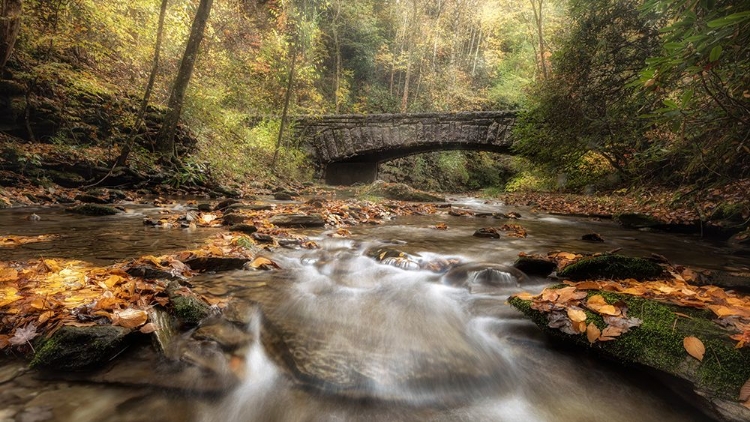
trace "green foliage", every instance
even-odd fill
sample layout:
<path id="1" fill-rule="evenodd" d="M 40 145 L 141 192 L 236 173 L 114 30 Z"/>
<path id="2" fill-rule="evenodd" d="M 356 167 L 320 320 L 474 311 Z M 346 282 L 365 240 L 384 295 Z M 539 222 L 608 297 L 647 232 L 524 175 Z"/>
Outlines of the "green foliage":
<path id="1" fill-rule="evenodd" d="M 645 117 L 659 126 L 655 134 L 651 137 L 653 156 L 659 158 L 663 177 L 671 174 L 683 180 L 734 178 L 750 175 L 750 150 L 747 146 L 750 121 L 750 35 L 750 1 L 713 1 L 649 0 L 644 4 L 643 13 L 655 13 L 668 23 L 662 30 L 663 49 L 648 60 L 639 80 L 632 84 L 650 95 L 661 106 Z"/>

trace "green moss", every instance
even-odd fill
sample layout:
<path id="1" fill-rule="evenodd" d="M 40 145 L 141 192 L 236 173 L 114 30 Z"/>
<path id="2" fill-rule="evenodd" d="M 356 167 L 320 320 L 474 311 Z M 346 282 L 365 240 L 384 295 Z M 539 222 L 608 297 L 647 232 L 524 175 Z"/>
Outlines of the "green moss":
<path id="1" fill-rule="evenodd" d="M 175 297 L 170 298 L 174 315 L 186 324 L 196 325 L 209 314 L 209 308 L 207 305 L 195 298 L 190 296 L 175 296 Z"/>
<path id="2" fill-rule="evenodd" d="M 588 295 L 601 294 L 609 303 L 624 302 L 628 309 L 628 316 L 642 319 L 643 323 L 612 341 L 590 344 L 584 335 L 568 335 L 547 326 L 547 315 L 531 308 L 531 302 L 515 298 L 510 299 L 509 303 L 521 311 L 548 334 L 565 342 L 600 353 L 608 358 L 630 365 L 643 365 L 678 376 L 691 382 L 699 389 L 730 400 L 736 400 L 741 386 L 750 376 L 750 352 L 749 348 L 735 349 L 734 343 L 729 337 L 730 333 L 713 322 L 712 312 L 662 303 L 642 298 L 601 291 L 591 291 Z M 689 356 L 683 346 L 683 338 L 693 336 L 700 339 L 707 349 L 702 363 Z M 600 329 L 605 325 L 600 316 L 587 312 L 587 322 L 594 322 Z M 678 316 L 676 312 L 689 316 Z"/>
<path id="3" fill-rule="evenodd" d="M 568 266 L 558 272 L 558 276 L 574 280 L 582 280 L 603 278 L 620 279 L 632 278 L 637 279 L 645 279 L 655 277 L 661 274 L 662 268 L 657 264 L 646 259 L 612 254 L 608 254 L 584 259 Z"/>

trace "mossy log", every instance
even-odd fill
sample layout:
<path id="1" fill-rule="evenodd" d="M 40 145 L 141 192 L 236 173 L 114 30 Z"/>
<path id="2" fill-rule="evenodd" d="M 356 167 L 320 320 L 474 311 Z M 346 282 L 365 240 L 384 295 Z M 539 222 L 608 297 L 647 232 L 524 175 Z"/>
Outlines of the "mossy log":
<path id="1" fill-rule="evenodd" d="M 610 303 L 621 301 L 627 305 L 629 317 L 639 318 L 644 322 L 612 341 L 589 343 L 586 334 L 570 335 L 549 327 L 548 314 L 532 309 L 530 301 L 512 297 L 508 302 L 523 313 L 550 336 L 565 343 L 600 355 L 629 366 L 647 367 L 676 377 L 689 383 L 697 393 L 707 398 L 713 411 L 724 420 L 749 420 L 750 410 L 742 407 L 738 400 L 741 387 L 750 377 L 750 348 L 735 349 L 735 342 L 729 338 L 730 333 L 712 321 L 713 315 L 710 311 L 676 306 L 638 297 L 603 291 L 590 291 L 588 295 L 600 294 Z M 706 352 L 702 362 L 689 355 L 683 345 L 683 340 L 690 335 L 700 339 L 705 346 Z M 602 317 L 587 311 L 587 324 L 592 322 L 602 330 L 606 325 Z"/>

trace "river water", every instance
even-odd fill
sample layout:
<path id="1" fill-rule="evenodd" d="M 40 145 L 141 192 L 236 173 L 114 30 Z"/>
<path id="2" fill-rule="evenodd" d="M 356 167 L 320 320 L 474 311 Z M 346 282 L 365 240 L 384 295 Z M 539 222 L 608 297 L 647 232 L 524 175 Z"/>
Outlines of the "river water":
<path id="1" fill-rule="evenodd" d="M 521 291 L 541 291 L 548 280 L 513 277 L 497 265 L 511 265 L 519 252 L 544 253 L 551 250 L 601 252 L 622 247 L 621 253 L 635 255 L 662 254 L 675 263 L 713 269 L 746 265 L 747 261 L 729 254 L 722 244 L 704 242 L 692 237 L 625 230 L 610 222 L 532 213 L 527 209 L 459 197 L 453 205 L 488 212 L 520 211 L 527 238 L 482 239 L 471 236 L 477 228 L 498 225 L 499 220 L 438 215 L 401 217 L 382 225 L 350 227 L 352 238 L 337 239 L 320 230 L 304 232 L 322 246 L 318 251 L 281 249 L 270 255 L 283 269 L 270 272 L 239 271 L 198 276 L 190 281 L 197 292 L 220 288 L 226 297 L 246 305 L 245 336 L 239 381 L 226 391 L 208 391 L 204 374 L 172 375 L 170 366 L 152 356 L 147 346 L 117 359 L 127 375 L 60 379 L 24 370 L 20 361 L 6 358 L 0 367 L 0 421 L 327 421 L 698 421 L 711 420 L 649 375 L 604 362 L 579 351 L 564 350 L 550 341 L 530 322 L 505 303 L 508 295 Z M 55 208 L 0 211 L 0 235 L 60 234 L 59 240 L 0 251 L 2 260 L 60 256 L 105 264 L 144 254 L 159 254 L 195 247 L 218 230 L 210 229 L 162 231 L 141 226 L 142 216 L 156 216 L 160 209 L 130 205 L 125 215 L 97 218 L 68 215 Z M 366 254 L 376 248 L 392 248 L 410 254 L 413 263 L 377 261 Z M 438 262 L 455 259 L 467 264 L 445 275 L 416 267 L 419 262 Z M 598 232 L 606 241 L 602 244 L 577 240 L 589 232 Z M 34 210 L 43 220 L 31 223 L 24 218 Z M 429 228 L 439 222 L 446 222 L 448 230 Z"/>

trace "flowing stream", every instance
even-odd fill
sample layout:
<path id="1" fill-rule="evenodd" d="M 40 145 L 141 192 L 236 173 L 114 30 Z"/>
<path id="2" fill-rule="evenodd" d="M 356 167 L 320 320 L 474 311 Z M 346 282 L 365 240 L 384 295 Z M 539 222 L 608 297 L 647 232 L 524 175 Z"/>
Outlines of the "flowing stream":
<path id="1" fill-rule="evenodd" d="M 269 272 L 240 271 L 200 275 L 191 280 L 194 291 L 217 291 L 246 305 L 242 378 L 233 388 L 220 394 L 194 393 L 205 381 L 198 371 L 181 388 L 161 388 L 155 380 L 170 376 L 168 364 L 133 352 L 117 358 L 128 368 L 129 379 L 143 382 L 105 382 L 100 379 L 59 381 L 25 370 L 17 360 L 0 361 L 0 421 L 249 421 L 631 421 L 702 421 L 710 419 L 649 375 L 604 362 L 581 351 L 564 350 L 551 342 L 530 322 L 505 303 L 508 295 L 522 290 L 539 292 L 549 281 L 526 277 L 506 269 L 521 251 L 540 254 L 552 250 L 592 252 L 622 248 L 622 253 L 633 255 L 661 254 L 676 263 L 711 269 L 747 265 L 747 259 L 730 255 L 721 243 L 707 243 L 693 237 L 624 230 L 611 222 L 531 213 L 527 210 L 462 197 L 455 202 L 477 211 L 522 213 L 519 223 L 529 232 L 526 238 L 483 239 L 471 236 L 477 228 L 498 225 L 498 220 L 437 215 L 398 218 L 383 225 L 353 227 L 351 239 L 335 239 L 318 230 L 305 232 L 322 246 L 320 250 L 281 249 L 270 255 L 283 269 Z M 143 254 L 158 254 L 194 247 L 217 230 L 165 231 L 141 226 L 142 216 L 156 215 L 159 209 L 133 206 L 126 215 L 101 218 L 70 216 L 55 208 L 0 211 L 0 235 L 59 233 L 62 240 L 0 251 L 3 260 L 49 256 L 84 259 L 101 265 Z M 426 263 L 456 259 L 465 263 L 445 274 L 419 268 Z M 406 252 L 410 258 L 378 261 L 367 256 L 379 248 Z M 589 232 L 598 232 L 606 241 L 603 245 L 577 240 Z M 38 223 L 24 220 L 32 210 L 43 218 Z M 450 228 L 439 231 L 429 226 L 444 221 Z"/>

